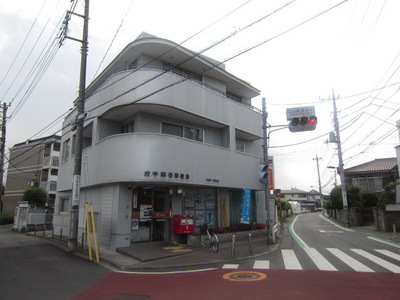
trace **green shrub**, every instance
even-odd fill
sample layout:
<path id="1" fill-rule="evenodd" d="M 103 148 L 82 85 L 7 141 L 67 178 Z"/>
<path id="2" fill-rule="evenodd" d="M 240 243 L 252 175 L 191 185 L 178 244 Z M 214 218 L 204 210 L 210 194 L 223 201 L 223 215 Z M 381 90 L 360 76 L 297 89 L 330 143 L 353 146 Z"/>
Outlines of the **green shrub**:
<path id="1" fill-rule="evenodd" d="M 11 215 L 0 215 L 0 225 L 11 224 L 14 222 L 14 217 Z"/>

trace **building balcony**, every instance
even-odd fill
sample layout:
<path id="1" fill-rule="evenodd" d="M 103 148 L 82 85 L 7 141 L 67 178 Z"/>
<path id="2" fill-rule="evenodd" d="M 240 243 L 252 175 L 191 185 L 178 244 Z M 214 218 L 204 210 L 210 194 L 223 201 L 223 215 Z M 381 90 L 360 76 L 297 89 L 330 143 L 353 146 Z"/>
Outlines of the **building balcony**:
<path id="1" fill-rule="evenodd" d="M 174 136 L 159 134 L 147 134 L 136 133 L 134 134 L 122 134 L 110 136 L 84 150 L 84 157 L 81 180 L 82 187 L 113 182 L 136 182 L 158 184 L 170 184 L 177 185 L 181 184 L 232 187 L 260 190 L 264 187 L 257 178 L 257 170 L 261 157 L 229 150 L 225 148 L 194 141 Z M 73 165 L 73 158 L 60 164 L 63 169 L 58 178 L 60 189 L 70 189 L 71 185 Z"/>
<path id="2" fill-rule="evenodd" d="M 41 182 L 40 187 L 44 189 L 49 193 L 55 193 L 57 190 L 57 181 L 53 181 L 47 181 Z"/>
<path id="3" fill-rule="evenodd" d="M 42 164 L 42 169 L 47 169 L 54 168 L 59 166 L 59 157 L 57 156 L 45 156 L 47 157 L 43 157 Z"/>

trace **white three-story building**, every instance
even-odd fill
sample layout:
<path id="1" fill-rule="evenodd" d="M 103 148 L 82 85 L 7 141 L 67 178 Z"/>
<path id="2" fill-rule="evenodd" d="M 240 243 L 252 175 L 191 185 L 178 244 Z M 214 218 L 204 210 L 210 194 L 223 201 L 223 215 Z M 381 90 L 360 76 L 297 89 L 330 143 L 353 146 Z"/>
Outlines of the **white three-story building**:
<path id="1" fill-rule="evenodd" d="M 263 158 L 261 111 L 251 106 L 251 99 L 259 95 L 259 91 L 248 83 L 225 71 L 223 64 L 193 52 L 175 43 L 146 34 L 142 34 L 125 48 L 88 87 L 86 93 L 79 219 L 79 235 L 83 232 L 85 222 L 84 203 L 93 203 L 96 216 L 98 239 L 101 246 L 113 249 L 128 246 L 135 242 L 156 241 L 182 241 L 182 235 L 174 233 L 173 220 L 174 215 L 193 215 L 195 226 L 207 223 L 212 227 L 239 224 L 244 189 L 251 191 L 250 222 L 265 223 L 264 204 L 262 191 L 264 187 L 257 176 L 257 169 Z M 63 125 L 61 157 L 58 179 L 58 190 L 55 208 L 54 223 L 56 235 L 62 228 L 64 233 L 68 234 L 73 174 L 75 133 L 71 125 L 76 117 L 76 110 L 66 118 Z"/>

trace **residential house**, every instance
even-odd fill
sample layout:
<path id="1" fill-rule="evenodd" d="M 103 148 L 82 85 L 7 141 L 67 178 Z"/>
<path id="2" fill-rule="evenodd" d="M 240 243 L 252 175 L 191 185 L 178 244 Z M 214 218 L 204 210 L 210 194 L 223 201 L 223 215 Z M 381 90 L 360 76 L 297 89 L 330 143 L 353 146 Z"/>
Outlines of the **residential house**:
<path id="1" fill-rule="evenodd" d="M 346 185 L 354 185 L 360 187 L 361 191 L 370 192 L 380 192 L 384 189 L 386 185 L 392 182 L 396 182 L 399 176 L 398 169 L 398 165 L 397 158 L 383 158 L 381 159 L 376 159 L 372 161 L 356 166 L 349 168 L 344 170 L 345 175 Z"/>
<path id="2" fill-rule="evenodd" d="M 256 211 L 264 210 L 263 187 L 257 176 L 257 169 L 262 160 L 262 119 L 260 110 L 251 105 L 252 98 L 259 95 L 259 91 L 248 83 L 227 72 L 224 64 L 191 51 L 171 41 L 155 37 L 144 33 L 126 47 L 87 88 L 85 104 L 84 139 L 79 211 L 79 237 L 84 229 L 84 203 L 93 203 L 97 222 L 98 240 L 101 246 L 113 249 L 129 246 L 133 243 L 156 241 L 180 241 L 181 237 L 173 225 L 173 215 L 193 215 L 195 228 L 204 223 L 214 226 L 226 226 L 240 222 L 244 190 L 249 190 L 249 222 L 266 222 Z M 71 125 L 77 117 L 75 110 L 64 121 L 62 137 L 62 153 L 54 218 L 55 231 L 68 233 L 70 217 L 69 212 L 71 204 L 74 157 L 75 133 Z"/>
<path id="3" fill-rule="evenodd" d="M 320 200 L 320 195 L 318 191 L 312 190 L 309 192 L 295 188 L 293 188 L 289 190 L 281 190 L 280 192 L 281 198 L 282 196 L 284 200 L 297 202 L 300 204 L 301 210 L 302 212 L 306 212 L 315 211 L 317 204 Z"/>
<path id="4" fill-rule="evenodd" d="M 43 188 L 48 192 L 49 198 L 47 206 L 53 208 L 56 195 L 60 148 L 60 136 L 53 135 L 16 144 L 10 149 L 8 169 L 7 173 L 3 206 L 3 213 L 14 215 L 15 209 L 18 205 L 18 202 L 22 200 L 23 192 L 28 188 L 34 186 Z"/>

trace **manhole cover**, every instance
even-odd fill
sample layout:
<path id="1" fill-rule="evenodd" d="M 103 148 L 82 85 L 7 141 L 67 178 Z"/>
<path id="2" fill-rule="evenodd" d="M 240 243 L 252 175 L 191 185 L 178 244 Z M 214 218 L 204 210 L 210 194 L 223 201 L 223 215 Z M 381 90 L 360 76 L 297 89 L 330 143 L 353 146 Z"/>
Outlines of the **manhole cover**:
<path id="1" fill-rule="evenodd" d="M 233 272 L 229 273 L 223 275 L 223 278 L 232 281 L 256 281 L 265 279 L 268 276 L 265 274 L 260 272 L 248 271 L 241 271 L 237 272 Z"/>

